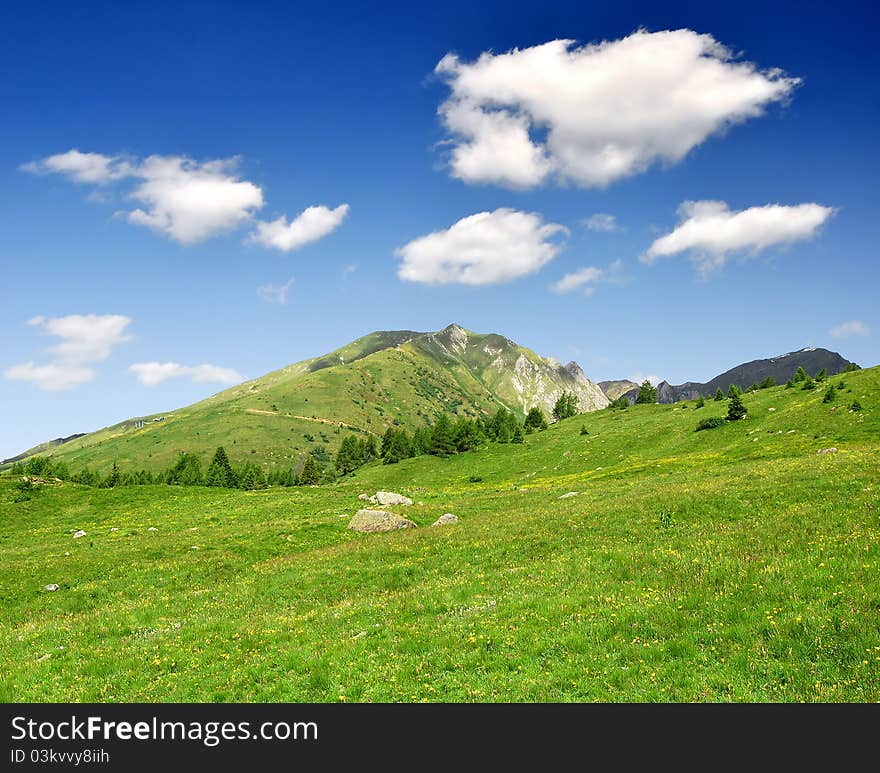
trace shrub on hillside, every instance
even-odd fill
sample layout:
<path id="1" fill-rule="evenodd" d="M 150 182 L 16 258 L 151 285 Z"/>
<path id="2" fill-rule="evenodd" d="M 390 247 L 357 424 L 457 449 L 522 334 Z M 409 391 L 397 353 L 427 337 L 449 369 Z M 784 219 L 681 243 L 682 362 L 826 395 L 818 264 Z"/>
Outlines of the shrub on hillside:
<path id="1" fill-rule="evenodd" d="M 694 431 L 701 431 L 719 427 L 725 425 L 725 419 L 719 416 L 715 416 L 700 421 Z"/>
<path id="2" fill-rule="evenodd" d="M 836 399 L 836 389 L 833 385 L 829 386 L 823 398 L 823 403 L 830 403 Z"/>

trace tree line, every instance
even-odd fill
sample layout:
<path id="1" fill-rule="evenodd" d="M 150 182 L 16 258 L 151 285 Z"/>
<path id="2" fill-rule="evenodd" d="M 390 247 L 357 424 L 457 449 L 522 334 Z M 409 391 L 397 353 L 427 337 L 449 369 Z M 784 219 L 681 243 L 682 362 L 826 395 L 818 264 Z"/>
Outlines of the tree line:
<path id="1" fill-rule="evenodd" d="M 473 418 L 439 415 L 435 422 L 419 428 L 410 434 L 404 429 L 392 426 L 385 432 L 380 445 L 374 436 L 349 435 L 344 438 L 333 460 L 322 466 L 312 453 L 305 453 L 294 467 L 265 472 L 261 466 L 249 460 L 234 466 L 224 448 L 219 446 L 205 469 L 199 454 L 182 451 L 172 466 L 161 472 L 120 470 L 116 462 L 105 476 L 86 467 L 73 474 L 64 462 L 39 455 L 11 465 L 12 475 L 58 479 L 95 487 L 112 488 L 123 486 L 158 484 L 189 486 L 203 486 L 253 490 L 274 486 L 284 487 L 320 484 L 349 474 L 365 464 L 379 459 L 388 464 L 424 454 L 444 456 L 472 450 L 486 443 L 522 443 L 526 434 L 547 429 L 548 421 L 540 407 L 531 408 L 522 423 L 514 413 L 502 407 L 493 416 Z M 555 403 L 552 415 L 558 421 L 577 414 L 577 397 L 565 390 Z"/>

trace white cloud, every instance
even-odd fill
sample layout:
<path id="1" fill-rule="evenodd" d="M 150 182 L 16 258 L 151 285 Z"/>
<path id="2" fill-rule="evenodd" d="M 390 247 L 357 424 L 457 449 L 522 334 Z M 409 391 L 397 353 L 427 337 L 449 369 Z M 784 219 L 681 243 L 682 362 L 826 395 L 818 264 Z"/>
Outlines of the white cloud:
<path id="1" fill-rule="evenodd" d="M 264 205 L 262 189 L 253 183 L 240 180 L 234 173 L 235 159 L 217 160 L 200 163 L 184 157 L 164 156 L 150 156 L 137 168 L 136 176 L 143 181 L 131 192 L 130 196 L 146 205 L 124 214 L 130 222 L 146 226 L 170 237 L 186 246 L 234 230 L 252 219 L 253 212 Z"/>
<path id="2" fill-rule="evenodd" d="M 197 161 L 185 156 L 153 155 L 141 160 L 72 150 L 22 165 L 24 171 L 41 174 L 58 173 L 80 183 L 103 185 L 114 181 L 127 180 L 129 187 L 125 194 L 142 205 L 131 210 L 115 213 L 131 223 L 147 227 L 186 246 L 227 233 L 253 221 L 255 213 L 264 206 L 263 190 L 256 183 L 239 178 L 237 158 Z M 272 222 L 258 221 L 249 241 L 288 251 L 321 238 L 337 228 L 348 212 L 348 205 L 344 204 L 332 210 L 324 206 L 310 206 L 289 224 L 283 216 Z M 89 196 L 90 200 L 105 201 L 110 198 L 104 190 L 95 190 Z"/>
<path id="3" fill-rule="evenodd" d="M 853 320 L 841 324 L 833 328 L 829 331 L 830 335 L 836 338 L 841 338 L 855 336 L 867 336 L 871 333 L 869 327 L 863 322 L 857 320 Z"/>
<path id="4" fill-rule="evenodd" d="M 759 206 L 733 212 L 723 201 L 686 201 L 678 208 L 680 221 L 673 231 L 655 240 L 640 260 L 650 264 L 660 258 L 686 252 L 695 263 L 699 272 L 704 276 L 724 265 L 730 253 L 741 251 L 756 253 L 773 246 L 783 245 L 812 237 L 823 223 L 835 212 L 833 208 L 813 203 L 807 203 L 794 206 L 773 205 Z"/>
<path id="5" fill-rule="evenodd" d="M 544 222 L 540 214 L 522 212 L 502 207 L 492 212 L 482 212 L 463 218 L 447 229 L 436 231 L 416 239 L 395 250 L 395 255 L 402 258 L 397 274 L 401 280 L 433 284 L 456 283 L 470 285 L 479 285 L 505 282 L 537 271 L 556 256 L 563 246 L 551 240 L 553 236 L 569 233 L 563 225 Z"/>
<path id="6" fill-rule="evenodd" d="M 47 349 L 54 356 L 51 362 L 41 365 L 31 362 L 14 365 L 4 370 L 4 377 L 11 380 L 28 381 L 45 390 L 63 390 L 94 380 L 95 372 L 88 364 L 105 360 L 110 356 L 114 347 L 132 339 L 125 331 L 131 321 L 129 317 L 118 315 L 103 315 L 89 314 L 50 318 L 38 315 L 27 322 L 61 341 Z"/>
<path id="7" fill-rule="evenodd" d="M 786 77 L 778 69 L 760 70 L 752 63 L 735 60 L 730 51 L 709 35 L 684 29 L 651 33 L 642 29 L 622 39 L 577 47 L 572 40 L 558 40 L 497 55 L 486 51 L 473 63 L 464 63 L 454 54 L 445 55 L 434 71 L 447 81 L 452 93 L 437 111 L 451 135 L 451 174 L 467 183 L 494 183 L 516 188 L 531 188 L 553 177 L 587 187 L 604 186 L 620 178 L 639 173 L 658 161 L 674 164 L 709 137 L 737 123 L 759 116 L 770 103 L 786 100 L 800 80 Z"/>
<path id="8" fill-rule="evenodd" d="M 345 218 L 349 210 L 349 204 L 343 204 L 332 210 L 322 205 L 309 207 L 288 223 L 287 218 L 283 215 L 272 222 L 256 221 L 256 230 L 248 239 L 258 244 L 288 252 L 320 239 L 337 229 Z"/>
<path id="9" fill-rule="evenodd" d="M 285 284 L 277 285 L 268 283 L 257 288 L 257 295 L 263 300 L 270 303 L 286 304 L 289 290 L 294 283 L 294 279 L 292 276 Z"/>
<path id="10" fill-rule="evenodd" d="M 653 386 L 657 386 L 660 382 L 664 380 L 662 377 L 652 374 L 647 375 L 640 372 L 627 379 L 640 386 L 647 379 Z"/>
<path id="11" fill-rule="evenodd" d="M 615 260 L 605 269 L 591 266 L 582 268 L 564 275 L 561 279 L 551 285 L 553 291 L 560 294 L 566 294 L 581 289 L 584 295 L 591 296 L 595 291 L 597 283 L 610 283 L 619 284 L 622 280 L 623 264 L 622 260 Z"/>
<path id="12" fill-rule="evenodd" d="M 203 364 L 195 366 L 187 366 L 172 362 L 161 363 L 155 361 L 133 364 L 127 369 L 135 374 L 142 384 L 149 386 L 155 386 L 173 378 L 188 378 L 194 383 L 204 383 L 217 382 L 227 384 L 233 384 L 240 383 L 244 378 L 234 370 L 210 364 Z"/>
<path id="13" fill-rule="evenodd" d="M 48 391 L 62 391 L 93 380 L 95 376 L 94 370 L 85 366 L 68 363 L 51 363 L 39 366 L 31 362 L 11 366 L 4 370 L 4 377 L 9 380 L 13 380 L 31 382 L 39 388 Z"/>
<path id="14" fill-rule="evenodd" d="M 605 213 L 596 213 L 583 220 L 583 224 L 587 229 L 595 231 L 612 232 L 622 231 L 622 229 L 618 224 L 614 215 Z"/>
<path id="15" fill-rule="evenodd" d="M 591 295 L 595 289 L 595 285 L 602 277 L 604 273 L 602 269 L 594 267 L 584 267 L 572 273 L 568 273 L 550 287 L 555 291 L 561 294 L 569 293 L 578 289 L 583 289 L 584 294 Z"/>
<path id="16" fill-rule="evenodd" d="M 32 318 L 28 324 L 42 328 L 48 334 L 61 339 L 60 343 L 49 349 L 59 360 L 70 363 L 83 363 L 100 361 L 108 358 L 116 345 L 131 340 L 131 336 L 126 334 L 126 329 L 131 322 L 131 318 L 121 315 L 104 315 L 88 314 L 51 318 L 40 316 Z"/>
<path id="17" fill-rule="evenodd" d="M 344 280 L 351 274 L 357 271 L 359 267 L 357 264 L 347 264 L 343 269 L 343 273 L 342 274 Z"/>
<path id="18" fill-rule="evenodd" d="M 78 183 L 103 184 L 129 176 L 132 171 L 131 165 L 120 156 L 107 156 L 97 153 L 83 153 L 76 149 L 72 149 L 64 153 L 53 155 L 37 161 L 24 164 L 20 167 L 23 171 L 39 174 L 57 173 L 66 175 Z"/>

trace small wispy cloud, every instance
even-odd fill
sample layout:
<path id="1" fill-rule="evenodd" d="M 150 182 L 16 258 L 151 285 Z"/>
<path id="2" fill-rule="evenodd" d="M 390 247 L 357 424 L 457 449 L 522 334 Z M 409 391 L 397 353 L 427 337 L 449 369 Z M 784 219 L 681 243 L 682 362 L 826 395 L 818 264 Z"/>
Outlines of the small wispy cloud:
<path id="1" fill-rule="evenodd" d="M 869 327 L 863 322 L 856 320 L 852 320 L 833 327 L 829 332 L 832 337 L 839 338 L 843 338 L 855 336 L 867 336 L 871 333 Z"/>
<path id="2" fill-rule="evenodd" d="M 613 214 L 603 213 L 596 213 L 581 221 L 588 230 L 604 232 L 617 232 L 623 230 L 617 222 L 616 218 Z"/>
<path id="3" fill-rule="evenodd" d="M 559 280 L 551 285 L 551 290 L 559 294 L 566 294 L 580 290 L 585 296 L 591 296 L 595 291 L 597 285 L 601 283 L 618 283 L 622 281 L 623 263 L 620 259 L 614 261 L 606 268 L 599 268 L 594 266 L 584 267 L 565 275 Z"/>
<path id="4" fill-rule="evenodd" d="M 269 303 L 282 304 L 286 304 L 288 297 L 288 292 L 294 283 L 294 278 L 292 277 L 284 284 L 276 284 L 268 283 L 257 288 L 257 295 L 263 300 Z"/>
<path id="5" fill-rule="evenodd" d="M 156 386 L 170 379 L 179 378 L 187 378 L 193 383 L 219 383 L 231 385 L 239 383 L 244 380 L 237 371 L 211 364 L 204 364 L 193 366 L 188 366 L 173 362 L 166 362 L 162 363 L 154 361 L 133 364 L 128 368 L 129 372 L 134 373 L 142 384 L 149 386 Z"/>
<path id="6" fill-rule="evenodd" d="M 356 272 L 359 268 L 358 264 L 348 264 L 343 268 L 342 275 L 343 279 L 345 279 L 351 274 Z"/>

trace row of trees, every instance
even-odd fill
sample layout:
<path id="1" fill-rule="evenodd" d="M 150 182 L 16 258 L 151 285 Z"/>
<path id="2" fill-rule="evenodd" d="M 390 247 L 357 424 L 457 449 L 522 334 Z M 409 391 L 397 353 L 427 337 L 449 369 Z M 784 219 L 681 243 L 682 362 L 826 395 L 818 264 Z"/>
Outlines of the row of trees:
<path id="1" fill-rule="evenodd" d="M 108 475 L 104 476 L 87 468 L 72 474 L 65 463 L 38 456 L 14 464 L 11 469 L 13 475 L 46 478 L 53 478 L 96 487 L 113 488 L 120 486 L 156 484 L 179 485 L 200 485 L 251 490 L 274 486 L 314 485 L 320 482 L 324 475 L 321 467 L 311 454 L 307 454 L 295 468 L 272 471 L 267 475 L 261 466 L 249 460 L 233 467 L 223 446 L 217 448 L 209 466 L 204 470 L 200 457 L 195 453 L 181 452 L 174 464 L 167 470 L 155 473 L 147 470 L 121 471 L 115 461 Z"/>
<path id="2" fill-rule="evenodd" d="M 434 423 L 418 428 L 411 434 L 401 427 L 390 427 L 383 436 L 379 456 L 385 464 L 397 463 L 404 459 L 422 455 L 434 455 L 443 457 L 472 450 L 488 443 L 523 443 L 525 435 L 547 429 L 548 421 L 542 409 L 536 405 L 529 411 L 521 424 L 514 413 L 502 407 L 493 416 L 472 418 L 464 417 L 453 418 L 442 413 Z M 337 456 L 335 467 L 338 474 L 345 474 L 375 457 L 369 454 L 357 455 L 363 441 L 351 436 L 344 441 Z M 578 414 L 578 402 L 575 394 L 564 390 L 555 403 L 552 413 L 554 420 L 560 421 Z"/>
<path id="3" fill-rule="evenodd" d="M 315 485 L 350 473 L 363 465 L 380 458 L 386 463 L 393 463 L 405 458 L 426 454 L 445 456 L 474 449 L 488 442 L 507 443 L 523 443 L 525 434 L 546 429 L 549 423 L 540 407 L 533 407 L 522 424 L 510 410 L 501 407 L 492 417 L 466 418 L 441 414 L 434 423 L 417 429 L 411 435 L 399 427 L 390 427 L 383 436 L 380 448 L 374 435 L 350 435 L 344 438 L 332 462 L 323 467 L 312 453 L 305 454 L 294 468 L 272 470 L 267 474 L 260 465 L 249 460 L 234 466 L 223 447 L 218 447 L 206 469 L 197 453 L 181 452 L 170 469 L 155 473 L 148 470 L 122 471 L 115 462 L 106 476 L 85 468 L 73 474 L 64 462 L 38 456 L 14 463 L 10 471 L 15 475 L 59 479 L 96 487 L 107 487 L 155 484 L 191 486 L 195 485 L 252 490 L 273 486 Z M 553 416 L 557 421 L 576 415 L 578 408 L 576 395 L 564 391 L 554 405 Z"/>

